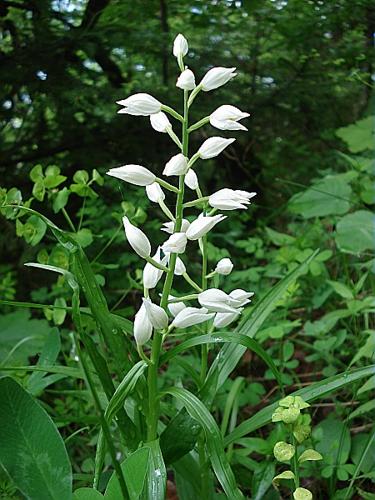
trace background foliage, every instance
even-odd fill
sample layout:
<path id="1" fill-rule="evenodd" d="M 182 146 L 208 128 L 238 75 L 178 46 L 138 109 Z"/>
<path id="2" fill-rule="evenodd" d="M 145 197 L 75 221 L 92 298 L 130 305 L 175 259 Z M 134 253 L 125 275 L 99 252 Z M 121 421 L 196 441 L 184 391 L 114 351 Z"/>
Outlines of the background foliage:
<path id="1" fill-rule="evenodd" d="M 120 225 L 123 211 L 136 223 L 143 224 L 152 241 L 161 241 L 159 226 L 154 220 L 155 210 L 140 190 L 102 176 L 111 167 L 133 162 L 141 164 L 160 174 L 170 155 L 166 138 L 147 126 L 147 119 L 132 119 L 116 114 L 115 101 L 142 90 L 179 109 L 182 104 L 172 98 L 177 73 L 170 56 L 171 41 L 179 31 L 188 36 L 190 47 L 188 65 L 200 76 L 212 65 L 237 66 L 238 77 L 220 91 L 202 96 L 195 106 L 196 119 L 208 114 L 222 103 L 232 103 L 251 113 L 248 133 L 241 135 L 222 157 L 206 162 L 201 177 L 208 193 L 225 186 L 258 191 L 252 210 L 227 224 L 210 240 L 210 262 L 230 254 L 237 265 L 226 286 L 253 289 L 260 298 L 273 284 L 319 248 L 320 252 L 298 284 L 291 286 L 268 321 L 255 337 L 276 361 L 286 384 L 294 388 L 372 361 L 374 350 L 374 215 L 374 150 L 373 83 L 375 8 L 371 0 L 286 0 L 214 1 L 4 0 L 0 6 L 1 38 L 0 52 L 1 200 L 20 200 L 45 214 L 58 225 L 72 231 L 88 255 L 112 310 L 130 319 L 140 299 L 142 262 L 129 251 Z M 33 261 L 68 268 L 68 251 L 47 236 L 45 223 L 33 215 L 16 216 L 7 208 L 1 217 L 0 254 L 0 299 L 58 305 L 63 308 L 17 309 L 3 303 L 0 321 L 0 364 L 16 366 L 38 363 L 53 365 L 57 359 L 73 369 L 76 355 L 70 336 L 71 323 L 65 309 L 71 293 L 63 278 L 23 266 L 24 262 Z M 375 384 L 374 377 L 352 389 L 346 389 L 314 408 L 316 449 L 324 456 L 324 463 L 318 465 L 321 478 L 312 488 L 326 498 L 347 487 L 352 477 L 362 476 L 359 486 L 370 491 L 374 477 L 371 460 L 359 461 L 371 430 L 372 394 Z M 63 373 L 35 376 L 20 371 L 14 373 L 32 395 L 41 397 L 42 404 L 60 428 L 72 460 L 75 483 L 84 487 L 93 468 L 93 447 L 98 436 L 91 401 L 80 380 L 70 382 Z M 274 466 L 268 458 L 278 437 L 276 430 L 242 442 L 243 448 L 232 453 L 240 483 L 257 498 L 270 488 Z M 239 422 L 272 400 L 273 376 L 258 359 L 246 356 L 235 374 L 247 382 L 238 384 Z M 186 374 L 180 364 L 172 362 L 160 383 L 166 387 Z M 217 415 L 223 413 L 234 380 L 227 379 L 215 403 Z M 3 491 L 13 487 L 4 479 Z M 204 138 L 203 134 L 192 147 L 197 147 Z M 194 366 L 192 355 L 186 360 Z M 183 481 L 176 471 L 177 483 Z"/>

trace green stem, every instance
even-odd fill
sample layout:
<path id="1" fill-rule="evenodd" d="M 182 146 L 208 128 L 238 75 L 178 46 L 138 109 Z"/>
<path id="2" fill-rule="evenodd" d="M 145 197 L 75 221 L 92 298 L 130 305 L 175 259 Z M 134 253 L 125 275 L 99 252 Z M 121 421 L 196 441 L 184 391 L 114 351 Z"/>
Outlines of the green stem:
<path id="1" fill-rule="evenodd" d="M 107 249 L 112 243 L 116 238 L 119 233 L 123 227 L 123 224 L 121 223 L 118 228 L 112 236 L 104 246 L 94 258 L 91 262 L 91 264 L 95 263 Z"/>
<path id="2" fill-rule="evenodd" d="M 199 458 L 201 473 L 201 498 L 208 498 L 209 492 L 209 476 L 208 461 L 205 446 L 205 438 L 203 433 L 202 433 L 198 442 Z M 202 269 L 201 286 L 203 290 L 207 290 L 207 269 L 208 265 L 207 250 L 207 236 L 203 236 L 200 242 L 200 247 L 202 255 Z M 207 376 L 209 344 L 202 344 L 201 349 L 201 360 L 200 381 L 202 387 Z"/>
<path id="3" fill-rule="evenodd" d="M 72 221 L 65 208 L 62 208 L 62 212 L 65 218 L 73 232 L 76 232 L 76 229 Z"/>
<path id="4" fill-rule="evenodd" d="M 291 431 L 292 443 L 295 449 L 295 452 L 292 460 L 293 462 L 293 470 L 295 478 L 294 479 L 296 489 L 300 486 L 299 469 L 298 459 L 297 448 L 298 445 L 293 433 L 293 432 L 292 428 Z"/>
<path id="5" fill-rule="evenodd" d="M 78 231 L 80 230 L 82 225 L 83 221 L 84 212 L 86 203 L 86 195 L 83 200 L 83 202 L 81 210 L 80 218 L 79 220 Z"/>
<path id="6" fill-rule="evenodd" d="M 185 208 L 192 207 L 200 203 L 206 202 L 209 198 L 208 196 L 204 197 L 201 197 L 199 198 L 186 203 L 184 205 Z"/>
<path id="7" fill-rule="evenodd" d="M 191 126 L 189 128 L 189 133 L 198 129 L 208 123 L 209 123 L 210 119 L 210 117 L 208 116 L 200 120 Z"/>
<path id="8" fill-rule="evenodd" d="M 182 123 L 184 122 L 184 118 L 177 112 L 172 108 L 166 105 L 162 105 L 161 108 L 161 110 L 166 112 L 178 120 Z"/>
<path id="9" fill-rule="evenodd" d="M 184 273 L 183 276 L 184 279 L 199 293 L 203 291 L 199 286 L 197 283 L 195 283 L 187 273 Z"/>
<path id="10" fill-rule="evenodd" d="M 157 383 L 160 353 L 163 341 L 163 334 L 160 332 L 155 332 L 153 339 L 151 353 L 151 362 L 148 369 L 148 405 L 147 436 L 148 442 L 157 439 L 157 428 L 159 417 L 160 405 L 158 393 Z M 169 262 L 169 269 L 165 278 L 160 305 L 167 311 L 168 301 L 173 282 L 174 272 L 177 258 L 177 254 L 171 254 Z M 178 232 L 181 230 L 183 214 L 184 182 L 185 175 L 179 176 L 179 189 L 172 189 L 177 192 L 176 209 L 174 232 Z M 184 116 L 182 120 L 183 127 L 182 132 L 182 152 L 184 156 L 188 156 L 188 92 L 184 90 Z M 162 187 L 166 182 L 161 179 L 156 179 Z M 170 112 L 167 107 L 163 106 L 164 111 Z"/>
<path id="11" fill-rule="evenodd" d="M 177 194 L 179 193 L 179 189 L 167 182 L 160 178 L 156 177 L 155 181 L 161 185 L 163 187 Z"/>

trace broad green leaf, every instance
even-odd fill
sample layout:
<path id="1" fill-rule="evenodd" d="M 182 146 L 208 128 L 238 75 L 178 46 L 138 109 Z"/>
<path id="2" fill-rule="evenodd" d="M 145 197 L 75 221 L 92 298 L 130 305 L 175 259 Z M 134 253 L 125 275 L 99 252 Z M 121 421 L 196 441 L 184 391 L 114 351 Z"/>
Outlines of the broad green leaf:
<path id="1" fill-rule="evenodd" d="M 165 428 L 160 437 L 160 445 L 165 463 L 168 465 L 177 461 L 194 448 L 197 439 L 201 430 L 201 427 L 197 421 L 191 417 L 183 407 L 176 415 Z"/>
<path id="2" fill-rule="evenodd" d="M 352 290 L 345 284 L 337 281 L 326 280 L 331 286 L 337 294 L 346 299 L 353 299 L 354 297 Z"/>
<path id="3" fill-rule="evenodd" d="M 205 434 L 209 458 L 216 476 L 228 498 L 232 500 L 242 499 L 244 497 L 237 487 L 236 481 L 226 456 L 224 449 L 223 440 L 219 429 L 214 419 L 203 403 L 194 395 L 185 389 L 174 387 L 165 391 L 164 394 L 170 394 L 185 406 L 191 417 L 198 421 L 202 427 Z"/>
<path id="4" fill-rule="evenodd" d="M 293 396 L 301 396 L 305 402 L 310 402 L 323 397 L 331 392 L 341 388 L 358 380 L 375 374 L 375 365 L 371 365 L 366 367 L 348 371 L 326 379 L 299 390 L 291 394 Z M 264 408 L 248 419 L 244 421 L 225 437 L 224 442 L 225 446 L 254 431 L 271 422 L 272 415 L 278 406 L 278 402 Z"/>
<path id="5" fill-rule="evenodd" d="M 201 478 L 200 473 L 200 469 L 198 461 L 192 453 L 189 453 L 173 464 L 173 465 L 178 495 L 180 500 L 190 500 L 193 498 L 199 498 L 200 490 L 200 482 Z"/>
<path id="6" fill-rule="evenodd" d="M 33 246 L 37 245 L 43 237 L 46 231 L 46 226 L 45 222 L 36 216 L 32 215 L 27 219 L 26 223 L 23 228 L 22 236 L 25 238 L 26 242 Z"/>
<path id="7" fill-rule="evenodd" d="M 67 203 L 69 198 L 70 192 L 68 188 L 64 187 L 63 189 L 58 192 L 53 202 L 53 209 L 54 213 L 58 213 L 61 209 L 65 207 Z"/>
<path id="8" fill-rule="evenodd" d="M 271 228 L 267 227 L 265 228 L 266 232 L 270 240 L 274 245 L 279 246 L 283 246 L 287 245 L 292 244 L 295 242 L 295 237 L 292 236 L 287 234 L 278 232 Z"/>
<path id="9" fill-rule="evenodd" d="M 83 487 L 78 489 L 74 491 L 73 498 L 73 500 L 103 500 L 104 498 L 102 494 L 98 491 L 94 489 L 90 488 Z M 117 497 L 120 498 L 122 497 Z"/>
<path id="10" fill-rule="evenodd" d="M 139 500 L 144 486 L 150 458 L 150 449 L 147 447 L 143 447 L 130 455 L 121 465 L 128 490 L 130 498 L 130 500 Z M 107 500 L 118 500 L 122 498 L 120 487 L 116 474 L 113 473 L 108 483 L 104 497 Z"/>
<path id="11" fill-rule="evenodd" d="M 84 248 L 90 245 L 93 241 L 93 236 L 91 231 L 87 228 L 84 228 L 79 231 L 73 235 L 74 238 L 81 247 Z"/>
<path id="12" fill-rule="evenodd" d="M 375 214 L 369 211 L 361 210 L 347 215 L 340 220 L 336 226 L 335 240 L 338 247 L 342 250 L 346 252 L 357 254 L 365 251 L 374 249 L 375 233 Z"/>
<path id="13" fill-rule="evenodd" d="M 304 451 L 303 452 L 298 458 L 298 462 L 301 463 L 302 463 L 306 461 L 313 461 L 322 460 L 322 455 L 318 452 L 312 449 L 308 449 Z"/>
<path id="14" fill-rule="evenodd" d="M 243 319 L 235 331 L 238 333 L 253 338 L 259 330 L 264 322 L 277 305 L 277 303 L 287 290 L 290 285 L 302 274 L 306 271 L 307 267 L 320 250 L 316 250 L 313 254 L 275 285 L 255 306 L 251 308 L 249 313 L 245 313 Z M 211 365 L 207 378 L 201 392 L 202 397 L 206 401 L 212 401 L 218 387 L 222 385 L 239 362 L 247 347 L 229 344 L 222 347 Z"/>
<path id="15" fill-rule="evenodd" d="M 71 468 L 66 450 L 63 441 L 51 419 L 45 411 L 19 384 L 9 377 L 0 378 L 0 461 L 3 466 L 16 485 L 26 497 L 32 500 L 70 500 L 72 496 L 72 479 Z"/>
<path id="16" fill-rule="evenodd" d="M 365 474 L 373 472 L 375 469 L 375 427 L 373 427 L 369 434 L 356 434 L 352 439 L 351 455 L 351 459 L 356 466 L 356 470 L 364 473 Z"/>
<path id="17" fill-rule="evenodd" d="M 46 320 L 36 319 L 31 319 L 30 312 L 26 309 L 0 315 L 0 364 L 16 366 L 18 364 L 24 365 L 28 363 L 28 358 L 34 356 L 40 352 L 51 329 Z"/>
<path id="18" fill-rule="evenodd" d="M 78 184 L 87 184 L 89 180 L 89 175 L 87 171 L 85 170 L 80 170 L 76 171 L 73 177 L 74 182 Z"/>
<path id="19" fill-rule="evenodd" d="M 328 176 L 313 185 L 304 192 L 298 193 L 291 198 L 288 205 L 289 209 L 292 213 L 300 215 L 306 219 L 317 217 L 324 217 L 330 215 L 342 215 L 349 211 L 351 205 L 350 201 L 351 191 L 350 185 L 339 175 L 335 176 Z"/>
<path id="20" fill-rule="evenodd" d="M 374 116 L 369 116 L 360 120 L 359 120 L 353 124 L 340 128 L 336 131 L 336 135 L 344 141 L 346 142 L 349 149 L 352 153 L 356 153 L 364 151 L 368 149 L 374 149 L 375 140 L 374 133 L 375 128 L 374 125 Z"/>
<path id="21" fill-rule="evenodd" d="M 37 366 L 42 367 L 54 364 L 56 360 L 61 347 L 60 336 L 59 332 L 57 328 L 53 328 L 46 339 L 44 346 L 38 361 Z M 44 372 L 33 372 L 28 379 L 26 388 L 31 394 L 36 395 L 44 388 L 44 384 L 42 380 L 44 376 Z"/>

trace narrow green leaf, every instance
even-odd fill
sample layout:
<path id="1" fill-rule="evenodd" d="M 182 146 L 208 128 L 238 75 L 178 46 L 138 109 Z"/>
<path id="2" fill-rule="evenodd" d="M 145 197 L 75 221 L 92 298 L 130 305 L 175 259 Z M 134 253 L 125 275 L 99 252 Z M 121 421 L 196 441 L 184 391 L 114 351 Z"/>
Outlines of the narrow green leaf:
<path id="1" fill-rule="evenodd" d="M 144 487 L 148 466 L 150 454 L 150 449 L 147 447 L 142 447 L 130 455 L 121 465 L 122 470 L 124 475 L 130 498 L 130 500 L 139 500 Z M 118 500 L 122 498 L 120 487 L 116 474 L 113 473 L 108 483 L 104 497 L 107 500 Z"/>
<path id="2" fill-rule="evenodd" d="M 375 374 L 375 365 L 371 365 L 366 367 L 339 374 L 328 378 L 292 393 L 291 396 L 301 396 L 305 402 L 313 401 L 322 397 L 333 391 L 337 390 L 362 378 Z M 232 431 L 224 440 L 225 446 L 263 426 L 270 422 L 274 411 L 278 406 L 277 402 L 264 408 L 248 419 L 243 422 Z"/>
<path id="3" fill-rule="evenodd" d="M 165 353 L 161 359 L 161 363 L 165 363 L 176 356 L 178 354 L 194 346 L 204 344 L 225 343 L 229 343 L 246 348 L 256 353 L 267 365 L 271 369 L 281 389 L 283 387 L 281 374 L 274 363 L 272 359 L 264 349 L 260 345 L 257 341 L 247 336 L 240 333 L 227 332 L 225 333 L 215 333 L 211 335 L 204 335 L 196 337 L 193 337 L 179 344 Z"/>
<path id="4" fill-rule="evenodd" d="M 237 487 L 236 481 L 226 456 L 223 444 L 223 440 L 219 429 L 214 419 L 203 403 L 194 395 L 185 389 L 181 388 L 173 387 L 164 392 L 164 394 L 169 394 L 176 398 L 184 405 L 191 416 L 200 423 L 204 431 L 206 439 L 209 456 L 216 476 L 229 500 L 244 499 L 243 495 Z"/>
<path id="5" fill-rule="evenodd" d="M 36 365 L 34 366 L 9 366 L 1 367 L 1 371 L 13 371 L 20 372 L 24 371 L 39 372 L 54 373 L 63 375 L 67 377 L 77 378 L 80 379 L 84 379 L 84 376 L 81 370 L 77 368 L 68 367 L 56 365 L 52 366 L 40 366 Z"/>
<path id="6" fill-rule="evenodd" d="M 16 381 L 9 377 L 0 378 L 0 462 L 16 485 L 29 500 L 70 500 L 72 496 L 72 477 L 71 468 L 66 450 L 63 441 L 51 419 L 45 411 Z"/>
<path id="7" fill-rule="evenodd" d="M 317 249 L 312 255 L 285 277 L 281 280 L 246 314 L 236 330 L 237 333 L 253 338 L 260 328 L 266 319 L 276 306 L 277 302 L 283 295 L 291 284 L 302 274 L 306 271 L 307 267 L 314 258 L 320 252 Z M 212 401 L 218 387 L 222 386 L 225 381 L 238 363 L 247 348 L 241 345 L 229 344 L 222 347 L 211 366 L 201 393 L 202 397 L 205 401 Z"/>
<path id="8" fill-rule="evenodd" d="M 166 488 L 167 474 L 164 461 L 159 444 L 159 440 L 155 440 L 144 444 L 150 451 L 148 462 L 148 467 L 145 484 L 140 499 L 145 500 L 153 499 L 154 500 L 164 500 L 166 496 Z"/>
<path id="9" fill-rule="evenodd" d="M 119 385 L 111 398 L 105 411 L 105 417 L 109 425 L 118 412 L 124 412 L 123 406 L 126 398 L 134 389 L 139 379 L 147 366 L 144 361 L 140 361 L 130 370 Z M 98 442 L 96 452 L 95 463 L 94 486 L 98 486 L 101 472 L 104 461 L 104 456 L 106 451 L 105 440 L 102 430 L 99 434 Z"/>
<path id="10" fill-rule="evenodd" d="M 73 498 L 73 500 L 103 500 L 104 498 L 102 494 L 98 491 L 94 489 L 83 487 L 85 488 L 80 488 L 74 491 Z"/>

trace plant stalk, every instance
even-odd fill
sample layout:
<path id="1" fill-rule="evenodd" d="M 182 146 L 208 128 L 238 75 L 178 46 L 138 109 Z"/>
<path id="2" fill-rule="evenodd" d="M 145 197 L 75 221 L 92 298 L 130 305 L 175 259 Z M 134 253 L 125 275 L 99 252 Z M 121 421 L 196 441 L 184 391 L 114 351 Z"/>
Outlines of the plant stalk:
<path id="1" fill-rule="evenodd" d="M 148 442 L 157 439 L 157 427 L 159 416 L 160 408 L 157 383 L 160 353 L 163 341 L 163 335 L 161 331 L 155 332 L 152 344 L 150 363 L 148 370 L 148 405 L 147 438 Z M 166 311 L 168 304 L 168 300 L 173 283 L 174 273 L 177 258 L 177 254 L 171 254 L 169 264 L 169 269 L 166 275 L 160 304 Z M 183 214 L 184 184 L 185 175 L 179 176 L 179 186 L 177 194 L 174 232 L 178 232 L 181 230 Z M 184 90 L 184 114 L 182 124 L 182 152 L 184 156 L 188 156 L 188 96 L 188 92 Z M 158 182 L 163 185 L 159 179 Z"/>

